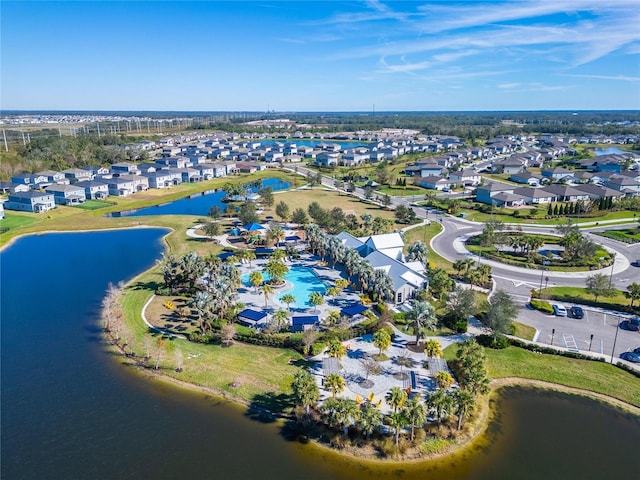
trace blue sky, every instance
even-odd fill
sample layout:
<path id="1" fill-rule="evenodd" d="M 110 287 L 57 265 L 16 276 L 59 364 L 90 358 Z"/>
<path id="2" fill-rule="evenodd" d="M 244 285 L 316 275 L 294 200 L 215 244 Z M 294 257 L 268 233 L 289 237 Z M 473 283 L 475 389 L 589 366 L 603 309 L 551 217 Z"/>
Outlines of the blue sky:
<path id="1" fill-rule="evenodd" d="M 640 0 L 611 0 L 411 1 L 302 1 L 290 2 L 275 0 L 192 2 L 40 2 L 3 0 L 1 7 L 1 108 L 12 109 L 148 110 L 347 111 L 394 110 L 546 110 L 640 109 Z"/>

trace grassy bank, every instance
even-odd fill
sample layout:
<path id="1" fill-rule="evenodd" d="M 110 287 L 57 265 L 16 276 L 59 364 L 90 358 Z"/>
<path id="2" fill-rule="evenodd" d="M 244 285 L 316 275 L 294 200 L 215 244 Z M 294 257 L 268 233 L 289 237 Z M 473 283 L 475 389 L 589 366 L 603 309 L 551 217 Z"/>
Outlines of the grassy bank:
<path id="1" fill-rule="evenodd" d="M 451 273 L 453 272 L 452 263 L 440 256 L 429 247 L 431 240 L 444 229 L 441 224 L 437 222 L 433 222 L 426 226 L 419 226 L 406 231 L 405 236 L 405 254 L 409 245 L 416 241 L 420 241 L 426 244 L 429 251 L 427 257 L 428 262 L 432 268 L 442 268 Z"/>
<path id="2" fill-rule="evenodd" d="M 515 377 L 543 381 L 594 392 L 618 399 L 636 406 L 640 406 L 640 383 L 636 377 L 621 369 L 607 363 L 595 361 L 581 360 L 554 355 L 540 354 L 516 347 L 510 346 L 503 350 L 486 349 L 488 373 L 491 379 L 495 379 Z M 445 349 L 445 358 L 454 359 L 458 347 L 454 345 Z"/>
<path id="3" fill-rule="evenodd" d="M 231 347 L 225 348 L 219 345 L 203 345 L 180 339 L 164 337 L 162 341 L 165 351 L 161 364 L 160 373 L 167 376 L 221 393 L 233 396 L 247 403 L 252 403 L 276 411 L 285 410 L 291 406 L 289 398 L 291 380 L 298 369 L 295 364 L 302 361 L 302 357 L 295 351 L 246 345 L 235 342 Z M 152 337 L 152 350 L 156 348 L 157 342 L 161 336 L 156 333 L 149 334 L 148 329 L 141 319 L 140 313 L 143 307 L 152 294 L 152 290 L 161 277 L 156 268 L 134 280 L 127 289 L 123 301 L 123 308 L 127 324 L 135 332 L 136 342 L 136 357 L 142 357 L 145 351 L 144 338 L 149 335 Z M 183 359 L 183 371 L 179 373 L 175 371 L 175 362 L 176 349 L 181 352 Z M 153 355 L 150 363 L 154 363 Z"/>

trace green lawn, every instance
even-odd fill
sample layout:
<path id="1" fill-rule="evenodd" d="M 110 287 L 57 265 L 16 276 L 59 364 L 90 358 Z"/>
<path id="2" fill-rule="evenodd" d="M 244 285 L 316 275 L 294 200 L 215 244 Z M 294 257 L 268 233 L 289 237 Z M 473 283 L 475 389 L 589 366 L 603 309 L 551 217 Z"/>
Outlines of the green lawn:
<path id="1" fill-rule="evenodd" d="M 593 232 L 598 235 L 616 240 L 627 243 L 632 244 L 640 242 L 640 226 L 635 228 L 624 229 L 618 230 L 608 230 L 600 232 Z"/>
<path id="2" fill-rule="evenodd" d="M 533 340 L 536 330 L 535 328 L 521 323 L 516 321 L 512 322 L 515 328 L 514 336 L 527 340 Z"/>
<path id="3" fill-rule="evenodd" d="M 442 231 L 443 228 L 441 224 L 437 222 L 432 222 L 426 226 L 423 225 L 407 230 L 405 234 L 405 254 L 409 245 L 418 240 L 423 242 L 426 244 L 429 251 L 427 257 L 428 262 L 432 268 L 442 268 L 453 273 L 452 263 L 448 261 L 433 251 L 429 246 L 429 244 L 432 238 Z"/>
<path id="4" fill-rule="evenodd" d="M 468 214 L 465 218 L 469 220 L 483 223 L 492 220 L 508 223 L 558 225 L 565 222 L 570 217 L 575 223 L 596 222 L 601 222 L 607 220 L 621 220 L 634 221 L 633 212 L 626 210 L 622 211 L 608 212 L 602 215 L 591 217 L 587 217 L 571 216 L 547 219 L 543 217 L 546 215 L 546 209 L 540 208 L 535 218 L 529 219 L 520 216 L 516 217 L 511 213 L 506 214 L 501 212 L 511 210 L 505 209 L 495 209 L 493 214 L 480 212 L 476 210 L 466 209 L 463 208 L 459 211 Z M 518 210 L 528 212 L 533 207 Z"/>
<path id="5" fill-rule="evenodd" d="M 574 303 L 579 303 L 599 306 L 616 310 L 620 310 L 621 307 L 625 307 L 630 304 L 630 300 L 626 298 L 623 291 L 614 289 L 613 295 L 609 296 L 599 296 L 596 304 L 594 295 L 587 291 L 586 288 L 579 287 L 557 286 L 544 288 L 541 293 L 541 297 L 549 299 Z"/>
<path id="6" fill-rule="evenodd" d="M 0 228 L 6 229 L 10 231 L 25 227 L 34 223 L 38 222 L 40 219 L 35 215 L 39 214 L 19 213 L 10 213 L 5 211 L 5 218 L 0 221 Z"/>
<path id="7" fill-rule="evenodd" d="M 516 347 L 510 346 L 503 350 L 486 349 L 488 373 L 491 379 L 511 377 L 540 380 L 570 387 L 584 389 L 616 398 L 636 406 L 640 406 L 640 381 L 633 375 L 608 363 L 574 359 L 560 356 L 545 354 L 540 354 Z M 453 345 L 445 349 L 445 357 L 449 360 L 455 358 L 457 346 Z"/>
<path id="8" fill-rule="evenodd" d="M 227 349 L 217 345 L 207 345 L 190 342 L 186 340 L 165 338 L 166 354 L 161 364 L 161 373 L 177 379 L 231 394 L 248 401 L 256 401 L 263 406 L 272 409 L 279 409 L 289 406 L 290 383 L 298 367 L 292 363 L 301 361 L 302 357 L 297 352 L 290 350 L 246 345 L 237 342 Z M 143 338 L 147 333 L 147 328 L 140 316 L 141 309 L 151 295 L 155 282 L 161 281 L 161 277 L 154 268 L 134 280 L 126 292 L 123 302 L 126 321 L 136 336 L 136 353 L 139 357 L 144 353 Z M 179 373 L 175 372 L 175 349 L 181 350 L 183 357 L 183 372 Z M 154 345 L 159 335 L 155 334 L 153 339 Z M 236 383 L 235 388 L 230 385 Z"/>
<path id="9" fill-rule="evenodd" d="M 91 200 L 87 200 L 81 204 L 75 205 L 76 208 L 87 210 L 95 210 L 111 206 L 116 205 L 116 202 L 111 201 Z"/>

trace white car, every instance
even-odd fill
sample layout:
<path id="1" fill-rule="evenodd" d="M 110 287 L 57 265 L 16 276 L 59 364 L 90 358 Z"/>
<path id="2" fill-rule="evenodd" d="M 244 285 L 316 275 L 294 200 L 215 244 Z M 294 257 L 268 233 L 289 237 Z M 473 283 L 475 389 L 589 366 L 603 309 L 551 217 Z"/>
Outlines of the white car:
<path id="1" fill-rule="evenodd" d="M 555 316 L 565 317 L 567 316 L 567 312 L 566 308 L 562 305 L 558 304 L 553 304 L 553 308 Z"/>

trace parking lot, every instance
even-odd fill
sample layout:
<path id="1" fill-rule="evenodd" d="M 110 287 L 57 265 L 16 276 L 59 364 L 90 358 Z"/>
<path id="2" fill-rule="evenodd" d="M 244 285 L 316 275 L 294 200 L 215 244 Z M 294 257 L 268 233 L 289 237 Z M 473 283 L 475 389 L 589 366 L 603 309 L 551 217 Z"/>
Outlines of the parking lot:
<path id="1" fill-rule="evenodd" d="M 601 310 L 584 307 L 584 318 L 580 319 L 550 315 L 522 306 L 518 319 L 518 321 L 539 329 L 538 342 L 571 348 L 576 348 L 581 351 L 590 351 L 611 355 L 615 343 L 615 357 L 619 357 L 622 352 L 628 351 L 640 346 L 640 333 L 617 327 L 619 323 L 630 318 L 630 316 L 607 313 Z M 564 306 L 568 309 L 572 305 L 568 304 Z"/>

